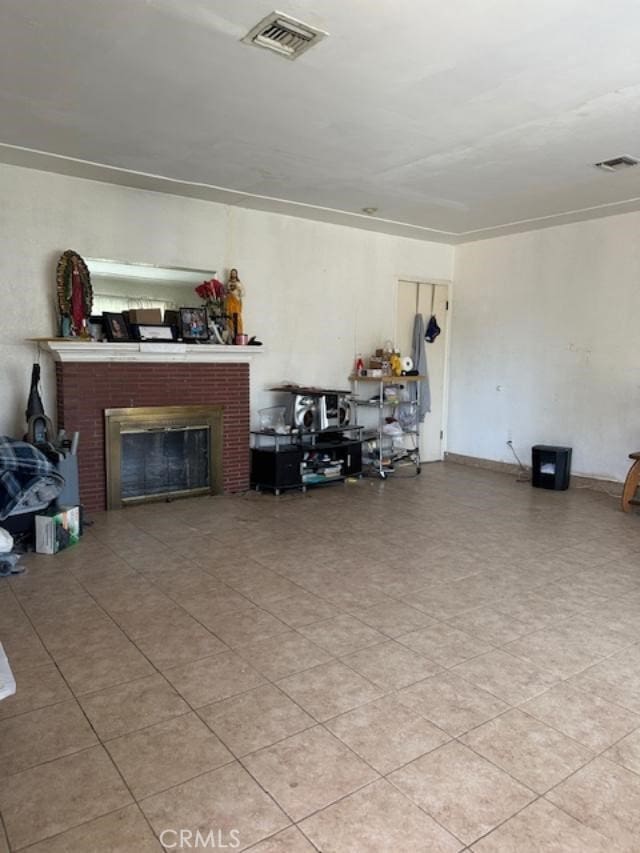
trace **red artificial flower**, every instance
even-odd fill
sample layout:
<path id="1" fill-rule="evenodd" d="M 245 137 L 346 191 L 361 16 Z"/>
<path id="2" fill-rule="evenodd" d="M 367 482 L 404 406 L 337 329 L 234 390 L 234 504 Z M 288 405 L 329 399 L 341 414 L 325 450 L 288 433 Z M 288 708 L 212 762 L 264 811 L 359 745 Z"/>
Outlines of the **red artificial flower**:
<path id="1" fill-rule="evenodd" d="M 222 298 L 225 294 L 225 287 L 223 283 L 219 280 L 215 278 L 213 278 L 210 283 L 211 283 L 214 289 L 217 298 Z"/>
<path id="2" fill-rule="evenodd" d="M 224 284 L 218 280 L 214 278 L 204 282 L 194 289 L 195 291 L 200 298 L 204 300 L 213 300 L 222 298 L 224 295 Z"/>

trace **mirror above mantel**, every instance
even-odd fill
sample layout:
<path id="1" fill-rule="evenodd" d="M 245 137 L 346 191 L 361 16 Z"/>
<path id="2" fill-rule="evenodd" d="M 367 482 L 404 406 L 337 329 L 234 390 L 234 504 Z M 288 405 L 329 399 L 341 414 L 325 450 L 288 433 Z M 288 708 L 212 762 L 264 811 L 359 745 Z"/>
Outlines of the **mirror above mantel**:
<path id="1" fill-rule="evenodd" d="M 131 263 L 102 259 L 84 258 L 90 272 L 93 292 L 93 315 L 101 315 L 104 311 L 119 313 L 137 308 L 160 308 L 162 311 L 200 305 L 200 299 L 195 293 L 195 287 L 215 276 L 215 271 L 189 268 L 167 267 Z"/>

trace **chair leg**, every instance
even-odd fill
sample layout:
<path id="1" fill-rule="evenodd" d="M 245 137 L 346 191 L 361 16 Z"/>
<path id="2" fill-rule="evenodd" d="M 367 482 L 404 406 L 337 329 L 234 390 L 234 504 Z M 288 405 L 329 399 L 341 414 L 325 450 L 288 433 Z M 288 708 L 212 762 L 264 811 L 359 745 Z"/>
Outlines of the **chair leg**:
<path id="1" fill-rule="evenodd" d="M 637 459 L 631 466 L 626 477 L 622 494 L 621 507 L 624 512 L 630 512 L 632 508 L 631 499 L 635 497 L 640 481 L 640 459 Z"/>

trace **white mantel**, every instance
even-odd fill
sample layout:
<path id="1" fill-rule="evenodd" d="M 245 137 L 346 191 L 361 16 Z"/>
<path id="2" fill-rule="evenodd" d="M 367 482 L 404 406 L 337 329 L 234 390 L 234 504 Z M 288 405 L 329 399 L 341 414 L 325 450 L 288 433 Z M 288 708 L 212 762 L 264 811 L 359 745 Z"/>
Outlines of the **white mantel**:
<path id="1" fill-rule="evenodd" d="M 65 362 L 132 362 L 165 363 L 169 362 L 190 363 L 250 363 L 253 357 L 264 352 L 264 346 L 247 346 L 200 344 L 136 342 L 120 343 L 83 341 L 76 339 L 37 339 L 37 343 L 42 350 L 51 354 L 56 361 Z"/>

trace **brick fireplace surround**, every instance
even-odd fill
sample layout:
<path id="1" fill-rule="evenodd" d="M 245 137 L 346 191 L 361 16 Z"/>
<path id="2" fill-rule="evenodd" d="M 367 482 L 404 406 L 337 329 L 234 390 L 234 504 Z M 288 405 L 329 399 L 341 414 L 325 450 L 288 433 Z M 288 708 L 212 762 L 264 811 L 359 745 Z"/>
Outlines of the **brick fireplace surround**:
<path id="1" fill-rule="evenodd" d="M 220 404 L 224 406 L 223 485 L 225 493 L 239 492 L 249 488 L 249 365 L 245 363 L 191 363 L 153 362 L 149 363 L 84 361 L 60 361 L 56 362 L 57 407 L 58 425 L 69 433 L 80 431 L 79 468 L 81 502 L 87 511 L 106 510 L 105 435 L 104 410 L 108 408 L 179 405 L 209 405 Z"/>

